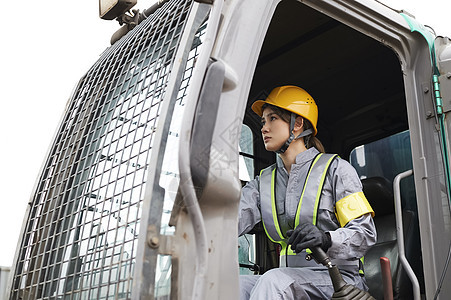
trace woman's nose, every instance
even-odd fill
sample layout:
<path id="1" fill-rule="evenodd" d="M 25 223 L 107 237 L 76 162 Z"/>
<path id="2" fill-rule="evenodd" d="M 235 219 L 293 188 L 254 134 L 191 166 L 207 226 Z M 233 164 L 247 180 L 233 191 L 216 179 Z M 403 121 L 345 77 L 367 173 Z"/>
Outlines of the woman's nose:
<path id="1" fill-rule="evenodd" d="M 268 128 L 266 124 L 262 126 L 261 131 L 263 133 L 264 133 L 268 132 Z"/>

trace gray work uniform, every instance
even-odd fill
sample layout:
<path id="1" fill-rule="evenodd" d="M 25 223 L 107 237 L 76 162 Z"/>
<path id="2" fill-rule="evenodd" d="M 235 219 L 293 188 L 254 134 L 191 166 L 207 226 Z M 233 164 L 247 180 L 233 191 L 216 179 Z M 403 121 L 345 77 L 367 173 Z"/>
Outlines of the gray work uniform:
<path id="1" fill-rule="evenodd" d="M 349 261 L 350 264 L 339 268 L 346 282 L 366 290 L 366 285 L 363 277 L 359 275 L 358 261 L 376 241 L 376 229 L 372 218 L 369 213 L 348 222 L 342 229 L 335 215 L 335 203 L 346 196 L 362 191 L 362 186 L 359 178 L 354 168 L 347 161 L 337 157 L 331 164 L 325 180 L 318 209 L 317 226 L 322 230 L 330 233 L 332 244 L 327 253 L 330 258 L 342 261 Z M 334 290 L 327 270 L 323 266 L 313 267 L 292 267 L 288 266 L 271 270 L 260 276 L 252 275 L 246 275 L 240 276 L 241 299 L 320 299 L 331 298 Z M 289 229 L 293 229 L 298 205 L 305 179 L 312 161 L 319 152 L 314 147 L 297 155 L 296 163 L 292 165 L 290 175 L 286 170 L 280 157 L 277 157 L 276 194 L 276 202 L 279 224 L 283 233 Z M 249 182 L 242 190 L 239 213 L 239 236 L 248 232 L 261 220 L 259 188 L 259 176 Z"/>

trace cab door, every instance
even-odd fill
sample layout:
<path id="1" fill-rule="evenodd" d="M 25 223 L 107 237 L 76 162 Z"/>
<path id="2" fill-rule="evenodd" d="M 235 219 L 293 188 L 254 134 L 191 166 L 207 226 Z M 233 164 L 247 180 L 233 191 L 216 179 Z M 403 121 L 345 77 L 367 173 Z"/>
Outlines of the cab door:
<path id="1" fill-rule="evenodd" d="M 319 107 L 319 137 L 328 150 L 348 159 L 353 148 L 408 130 L 410 137 L 409 146 L 411 151 L 414 200 L 418 207 L 419 232 L 417 238 L 421 240 L 422 266 L 424 276 L 414 293 L 417 298 L 423 293 L 428 299 L 433 297 L 438 287 L 448 251 L 449 239 L 449 209 L 446 183 L 447 165 L 442 145 L 449 143 L 447 138 L 442 138 L 437 129 L 438 123 L 435 110 L 434 65 L 430 38 L 424 39 L 424 29 L 416 26 L 408 16 L 374 1 L 362 1 L 350 3 L 319 1 L 269 1 L 265 4 L 252 3 L 254 9 L 246 11 L 244 1 L 231 1 L 225 6 L 223 22 L 220 28 L 213 53 L 215 59 L 224 63 L 231 90 L 223 90 L 221 101 L 233 95 L 237 99 L 247 98 L 244 121 L 254 133 L 255 173 L 274 161 L 274 157 L 264 152 L 259 144 L 259 125 L 249 108 L 252 102 L 268 94 L 273 87 L 289 83 L 300 85 L 312 93 Z M 246 36 L 246 31 L 254 27 L 243 19 L 244 14 L 252 23 L 257 22 L 262 29 L 257 36 Z M 445 295 L 450 287 L 442 286 L 441 298 Z M 444 132 L 450 128 L 445 117 L 444 122 Z M 265 35 L 263 44 L 259 43 L 261 35 Z M 227 119 L 227 114 L 222 115 L 219 109 L 218 114 Z M 247 81 L 247 77 L 252 77 L 252 83 Z M 257 59 L 253 53 L 260 53 Z M 245 44 L 249 49 L 240 47 Z"/>
<path id="2" fill-rule="evenodd" d="M 406 75 L 406 96 L 410 104 L 408 108 L 410 116 L 410 133 L 412 141 L 413 175 L 415 181 L 424 275 L 425 295 L 428 300 L 437 296 L 441 299 L 445 299 L 450 288 L 442 285 L 451 279 L 447 258 L 451 250 L 450 243 L 451 224 L 450 213 L 450 164 L 449 131 L 450 125 L 448 116 L 449 112 L 449 79 L 447 75 L 450 69 L 449 60 L 449 38 L 435 37 L 431 31 L 409 16 L 402 14 L 415 40 L 415 46 L 411 54 L 415 59 Z"/>

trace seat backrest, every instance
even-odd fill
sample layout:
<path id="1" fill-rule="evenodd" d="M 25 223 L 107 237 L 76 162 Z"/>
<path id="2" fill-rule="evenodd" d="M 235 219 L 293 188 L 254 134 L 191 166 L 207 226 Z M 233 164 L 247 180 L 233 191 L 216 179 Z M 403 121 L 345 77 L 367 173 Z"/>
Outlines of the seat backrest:
<path id="1" fill-rule="evenodd" d="M 364 261 L 364 269 L 369 291 L 376 299 L 383 299 L 383 290 L 380 263 L 380 257 L 386 257 L 390 260 L 393 288 L 394 299 L 411 299 L 412 295 L 412 288 L 411 283 L 398 258 L 398 252 L 393 192 L 392 185 L 387 179 L 380 177 L 373 177 L 362 180 L 364 194 L 375 212 L 374 220 L 377 232 L 377 242 L 368 252 L 365 256 Z M 414 214 L 410 211 L 403 211 L 403 222 L 406 250 L 412 242 L 412 236 Z"/>

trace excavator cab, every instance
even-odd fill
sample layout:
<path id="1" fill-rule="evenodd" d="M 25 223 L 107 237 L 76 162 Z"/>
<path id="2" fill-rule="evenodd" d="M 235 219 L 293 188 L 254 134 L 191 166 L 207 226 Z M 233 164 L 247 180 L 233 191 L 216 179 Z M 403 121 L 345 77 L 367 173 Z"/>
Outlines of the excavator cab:
<path id="1" fill-rule="evenodd" d="M 451 42 L 448 38 L 437 37 L 406 12 L 394 10 L 376 1 L 258 0 L 162 0 L 147 10 L 128 12 L 134 1 L 101 1 L 112 4 L 103 11 L 105 17 L 119 20 L 122 27 L 99 59 L 78 82 L 68 103 L 30 199 L 8 285 L 8 299 L 237 299 L 239 274 L 260 274 L 278 266 L 278 248 L 267 239 L 261 227 L 257 225 L 250 234 L 237 239 L 237 218 L 241 187 L 274 161 L 276 156 L 264 149 L 260 131 L 260 120 L 249 108 L 253 102 L 266 96 L 274 87 L 289 84 L 302 86 L 314 97 L 319 109 L 318 136 L 329 153 L 337 153 L 356 168 L 368 198 L 376 212 L 375 220 L 379 234 L 378 244 L 365 256 L 365 272 L 370 290 L 377 298 L 382 295 L 379 256 L 390 257 L 394 294 L 405 299 L 431 299 L 440 291 L 439 300 L 451 292 L 451 286 L 441 284 L 451 280 L 446 261 L 450 246 L 449 181 L 449 117 L 451 93 Z"/>

